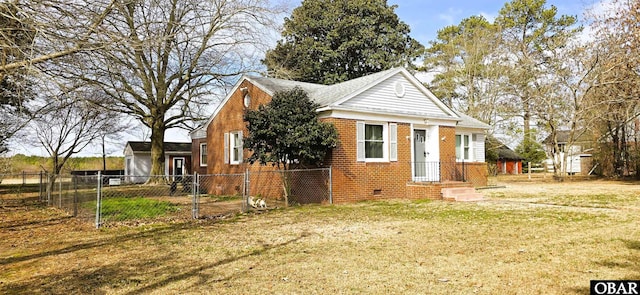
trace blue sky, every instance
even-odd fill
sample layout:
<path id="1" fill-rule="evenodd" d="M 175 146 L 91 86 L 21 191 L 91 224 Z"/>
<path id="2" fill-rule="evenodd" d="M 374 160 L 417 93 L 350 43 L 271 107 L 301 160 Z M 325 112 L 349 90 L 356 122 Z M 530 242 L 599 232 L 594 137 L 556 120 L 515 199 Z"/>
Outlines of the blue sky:
<path id="1" fill-rule="evenodd" d="M 401 20 L 409 25 L 411 29 L 411 36 L 425 46 L 429 45 L 429 41 L 434 40 L 438 30 L 446 26 L 458 24 L 463 19 L 473 15 L 482 15 L 491 20 L 497 16 L 499 11 L 508 1 L 502 0 L 423 0 L 388 0 L 388 5 L 398 5 L 395 11 Z M 553 5 L 557 7 L 559 14 L 573 15 L 582 20 L 584 9 L 600 2 L 595 0 L 547 0 L 547 7 Z"/>

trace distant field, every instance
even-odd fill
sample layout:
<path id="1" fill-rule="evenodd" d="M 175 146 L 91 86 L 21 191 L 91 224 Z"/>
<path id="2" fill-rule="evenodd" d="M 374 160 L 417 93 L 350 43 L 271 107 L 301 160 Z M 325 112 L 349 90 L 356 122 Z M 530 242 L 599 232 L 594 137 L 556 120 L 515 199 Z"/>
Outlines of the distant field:
<path id="1" fill-rule="evenodd" d="M 482 191 L 488 200 L 476 203 L 458 203 L 438 201 L 383 201 L 331 206 L 305 206 L 270 211 L 259 214 L 231 215 L 221 219 L 192 222 L 159 222 L 130 227 L 118 226 L 96 230 L 91 223 L 77 221 L 56 209 L 34 206 L 0 207 L 0 294 L 64 294 L 75 293 L 98 294 L 175 294 L 179 293 L 256 294 L 588 294 L 590 279 L 640 280 L 640 183 L 612 181 L 515 183 L 498 180 L 499 188 Z"/>
<path id="2" fill-rule="evenodd" d="M 40 171 L 51 166 L 49 158 L 34 156 L 16 155 L 7 159 L 10 169 L 7 173 L 22 173 L 23 171 L 34 172 Z M 103 167 L 103 161 L 101 157 L 80 157 L 69 159 L 65 168 L 65 171 L 78 170 L 101 170 Z M 107 157 L 106 162 L 107 166 L 107 170 L 120 170 L 124 169 L 124 157 Z"/>

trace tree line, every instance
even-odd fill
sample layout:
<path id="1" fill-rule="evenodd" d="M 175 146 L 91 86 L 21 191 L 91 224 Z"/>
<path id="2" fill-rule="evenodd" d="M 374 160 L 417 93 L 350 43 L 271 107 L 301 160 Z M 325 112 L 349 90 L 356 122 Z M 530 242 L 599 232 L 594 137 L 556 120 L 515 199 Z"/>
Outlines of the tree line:
<path id="1" fill-rule="evenodd" d="M 496 132 L 511 132 L 519 136 L 524 154 L 536 155 L 540 136 L 550 134 L 551 144 L 560 149 L 556 136 L 559 130 L 570 130 L 569 144 L 587 134 L 608 147 L 599 154 L 602 163 L 612 163 L 602 171 L 621 174 L 638 166 L 635 129 L 629 124 L 638 113 L 638 18 L 639 4 L 633 1 L 614 0 L 609 13 L 588 16 L 593 37 L 581 40 L 583 26 L 576 16 L 558 15 L 556 8 L 541 0 L 515 0 L 505 3 L 495 20 L 490 21 L 479 16 L 470 16 L 459 24 L 442 28 L 426 47 L 411 37 L 409 26 L 400 20 L 386 0 L 357 0 L 351 1 L 305 0 L 286 17 L 288 6 L 265 0 L 207 1 L 185 0 L 100 0 L 96 1 L 26 0 L 5 0 L 0 3 L 0 106 L 0 151 L 6 150 L 7 140 L 21 138 L 44 148 L 54 160 L 53 175 L 72 156 L 88 145 L 107 140 L 137 122 L 147 127 L 152 147 L 152 175 L 164 172 L 164 133 L 171 128 L 196 128 L 240 75 L 253 72 L 269 76 L 325 84 L 337 83 L 398 66 L 435 73 L 435 79 L 428 86 L 448 105 L 494 126 Z M 273 48 L 273 31 L 282 35 Z M 277 20 L 284 18 L 283 27 Z"/>

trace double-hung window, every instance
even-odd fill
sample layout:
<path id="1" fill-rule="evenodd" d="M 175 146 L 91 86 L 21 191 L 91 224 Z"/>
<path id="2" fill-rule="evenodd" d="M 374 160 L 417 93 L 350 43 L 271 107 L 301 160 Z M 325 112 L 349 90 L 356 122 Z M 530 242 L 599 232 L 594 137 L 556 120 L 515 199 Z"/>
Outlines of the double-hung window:
<path id="1" fill-rule="evenodd" d="M 243 135 L 242 131 L 233 131 L 235 132 L 225 133 L 224 136 L 225 151 L 224 149 L 225 162 L 230 164 L 235 165 L 242 163 L 243 159 Z"/>
<path id="2" fill-rule="evenodd" d="M 365 159 L 384 159 L 384 147 L 385 143 L 383 133 L 384 135 L 384 125 L 378 124 L 365 124 L 365 135 L 364 139 L 365 145 Z"/>
<path id="3" fill-rule="evenodd" d="M 456 160 L 459 161 L 470 161 L 472 160 L 471 151 L 471 134 L 456 134 Z"/>
<path id="4" fill-rule="evenodd" d="M 200 166 L 203 167 L 207 166 L 207 144 L 205 143 L 201 143 L 200 146 Z"/>
<path id="5" fill-rule="evenodd" d="M 376 122 L 357 122 L 356 126 L 357 152 L 357 161 L 377 162 L 397 161 L 397 124 L 384 122 L 380 123 Z"/>

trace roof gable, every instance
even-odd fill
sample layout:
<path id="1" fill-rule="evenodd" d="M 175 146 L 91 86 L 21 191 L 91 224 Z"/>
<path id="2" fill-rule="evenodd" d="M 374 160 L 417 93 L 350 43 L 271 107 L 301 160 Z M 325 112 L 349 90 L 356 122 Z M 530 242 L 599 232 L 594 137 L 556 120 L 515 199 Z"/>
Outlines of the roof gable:
<path id="1" fill-rule="evenodd" d="M 411 74 L 403 68 L 398 68 L 382 72 L 373 79 L 371 79 L 351 93 L 345 96 L 340 100 L 333 103 L 331 107 L 338 108 L 345 108 L 357 110 L 382 111 L 389 113 L 405 114 L 422 116 L 432 118 L 452 119 L 456 120 L 459 119 L 458 115 L 443 104 Z"/>

